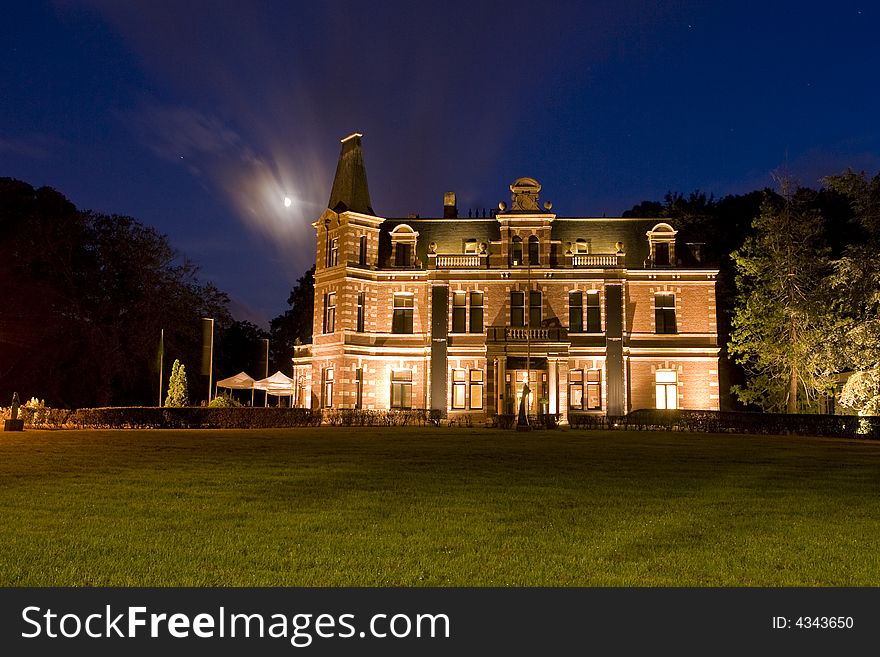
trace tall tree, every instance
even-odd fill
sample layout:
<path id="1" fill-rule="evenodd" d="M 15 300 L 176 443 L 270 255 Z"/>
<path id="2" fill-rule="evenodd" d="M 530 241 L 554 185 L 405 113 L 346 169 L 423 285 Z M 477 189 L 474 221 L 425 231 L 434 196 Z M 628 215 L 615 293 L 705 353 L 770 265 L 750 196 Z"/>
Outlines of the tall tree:
<path id="1" fill-rule="evenodd" d="M 840 257 L 833 262 L 834 270 L 830 279 L 835 311 L 838 319 L 836 330 L 828 342 L 828 359 L 837 371 L 851 373 L 843 389 L 840 403 L 864 414 L 877 414 L 880 410 L 880 174 L 870 178 L 864 173 L 856 173 L 850 170 L 843 174 L 826 178 L 825 183 L 832 190 L 840 194 L 849 202 L 853 217 L 850 225 L 854 231 L 853 238 L 843 249 Z"/>
<path id="2" fill-rule="evenodd" d="M 291 308 L 270 321 L 270 346 L 271 352 L 270 359 L 273 364 L 273 369 L 284 371 L 290 370 L 294 344 L 298 340 L 303 343 L 311 342 L 313 329 L 314 305 L 315 266 L 314 265 L 300 277 L 290 293 L 287 302 Z"/>
<path id="3" fill-rule="evenodd" d="M 79 211 L 57 191 L 47 188 L 36 189 L 21 181 L 4 178 L 0 180 L 0 298 L 4 299 L 4 312 L 0 314 L 0 399 L 11 396 L 13 389 L 24 395 L 45 398 L 50 405 L 72 406 L 155 403 L 155 358 L 161 329 L 165 329 L 165 353 L 170 357 L 196 362 L 201 344 L 200 317 L 213 317 L 221 328 L 231 323 L 226 295 L 214 286 L 200 283 L 196 266 L 176 253 L 166 237 L 130 217 Z"/>
<path id="4" fill-rule="evenodd" d="M 736 266 L 737 297 L 729 351 L 744 367 L 748 376 L 746 386 L 734 386 L 733 391 L 743 403 L 752 404 L 768 411 L 796 413 L 829 388 L 829 370 L 823 356 L 823 343 L 833 321 L 829 311 L 827 278 L 830 271 L 829 252 L 825 244 L 822 215 L 814 208 L 814 191 L 783 189 L 782 197 L 767 194 L 759 215 L 752 224 L 754 232 L 732 256 Z"/>
<path id="5" fill-rule="evenodd" d="M 220 377 L 226 377 L 244 371 L 253 376 L 262 377 L 262 372 L 257 368 L 261 358 L 266 358 L 260 353 L 264 345 L 261 341 L 269 337 L 268 332 L 248 321 L 235 321 L 218 333 L 216 359 L 217 369 Z"/>

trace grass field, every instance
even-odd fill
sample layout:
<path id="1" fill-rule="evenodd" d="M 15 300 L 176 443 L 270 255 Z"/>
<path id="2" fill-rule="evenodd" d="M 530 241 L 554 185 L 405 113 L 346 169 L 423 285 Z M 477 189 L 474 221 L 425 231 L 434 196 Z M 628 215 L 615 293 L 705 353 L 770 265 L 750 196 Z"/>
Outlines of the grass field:
<path id="1" fill-rule="evenodd" d="M 189 585 L 423 586 L 466 585 L 632 585 L 639 586 L 880 585 L 880 444 L 825 439 L 649 433 L 556 431 L 525 434 L 477 429 L 321 429 L 254 431 L 79 431 L 0 433 L 0 585 Z"/>

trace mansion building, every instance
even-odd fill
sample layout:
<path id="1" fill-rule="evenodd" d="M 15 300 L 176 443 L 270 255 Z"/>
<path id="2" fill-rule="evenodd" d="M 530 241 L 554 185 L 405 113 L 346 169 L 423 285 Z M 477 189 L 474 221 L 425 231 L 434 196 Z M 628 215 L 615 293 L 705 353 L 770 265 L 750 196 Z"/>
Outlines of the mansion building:
<path id="1" fill-rule="evenodd" d="M 383 218 L 374 211 L 369 195 L 360 133 L 344 138 L 328 207 L 313 225 L 317 236 L 313 343 L 295 346 L 293 362 L 298 405 L 327 409 L 438 409 L 445 418 L 468 414 L 475 422 L 517 412 L 526 382 L 528 412 L 559 414 L 563 421 L 575 412 L 619 416 L 643 408 L 719 409 L 718 348 L 715 290 L 717 270 L 701 266 L 700 244 L 679 244 L 674 226 L 659 219 L 564 217 L 551 213 L 552 204 L 539 201 L 540 183 L 522 177 L 510 185 L 511 201 L 485 216 L 459 216 L 454 192 L 445 193 L 442 217 Z"/>

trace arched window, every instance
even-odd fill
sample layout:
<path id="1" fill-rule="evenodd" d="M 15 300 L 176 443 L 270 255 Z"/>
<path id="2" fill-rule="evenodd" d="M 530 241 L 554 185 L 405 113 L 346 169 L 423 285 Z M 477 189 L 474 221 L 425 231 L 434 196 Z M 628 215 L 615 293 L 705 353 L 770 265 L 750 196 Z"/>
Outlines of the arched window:
<path id="1" fill-rule="evenodd" d="M 522 239 L 518 236 L 514 236 L 512 240 L 511 261 L 511 265 L 517 266 L 523 264 L 523 252 Z"/>
<path id="2" fill-rule="evenodd" d="M 533 236 L 529 237 L 528 243 L 528 247 L 529 265 L 535 266 L 540 264 L 539 249 L 539 241 L 537 236 Z"/>

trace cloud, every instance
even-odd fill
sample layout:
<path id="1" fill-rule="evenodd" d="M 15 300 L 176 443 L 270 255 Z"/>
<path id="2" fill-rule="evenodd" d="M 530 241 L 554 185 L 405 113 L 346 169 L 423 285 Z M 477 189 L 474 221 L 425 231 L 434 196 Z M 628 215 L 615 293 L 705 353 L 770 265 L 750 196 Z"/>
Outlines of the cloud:
<path id="1" fill-rule="evenodd" d="M 0 134 L 0 152 L 5 152 L 31 159 L 40 160 L 50 159 L 55 153 L 61 145 L 58 140 L 44 135 L 33 135 L 25 137 L 5 137 Z"/>
<path id="2" fill-rule="evenodd" d="M 146 147 L 158 157 L 174 162 L 205 181 L 212 191 L 224 195 L 235 209 L 237 214 L 279 251 L 294 255 L 305 253 L 311 238 L 310 222 L 322 209 L 309 198 L 316 192 L 301 183 L 302 177 L 282 153 L 259 149 L 259 141 L 244 138 L 233 123 L 196 108 L 178 105 L 165 105 L 151 99 L 136 109 L 122 115 L 122 120 L 131 127 Z M 305 262 L 292 262 L 293 272 L 301 270 Z M 284 205 L 285 196 L 294 201 L 289 208 Z"/>
<path id="3" fill-rule="evenodd" d="M 242 141 L 240 136 L 216 117 L 211 117 L 194 108 L 167 106 L 152 104 L 131 115 L 136 126 L 140 128 L 143 137 L 150 140 L 148 145 L 155 154 L 166 159 L 175 160 L 186 157 L 222 154 L 228 151 L 241 148 Z"/>

